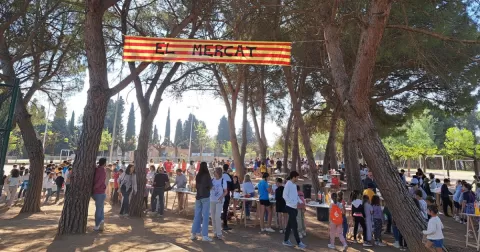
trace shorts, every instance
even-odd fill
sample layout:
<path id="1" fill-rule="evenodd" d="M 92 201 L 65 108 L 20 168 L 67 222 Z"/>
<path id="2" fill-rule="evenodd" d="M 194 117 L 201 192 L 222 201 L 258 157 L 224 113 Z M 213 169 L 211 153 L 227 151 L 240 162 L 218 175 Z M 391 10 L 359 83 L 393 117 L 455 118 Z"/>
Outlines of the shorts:
<path id="1" fill-rule="evenodd" d="M 261 206 L 262 205 L 263 205 L 267 207 L 271 205 L 270 201 L 268 200 L 261 200 L 259 201 Z"/>
<path id="2" fill-rule="evenodd" d="M 460 209 L 461 207 L 459 203 L 459 202 L 454 201 L 454 205 L 456 209 Z"/>
<path id="3" fill-rule="evenodd" d="M 430 240 L 429 238 L 429 241 L 433 243 L 433 247 L 436 248 L 443 248 L 443 239 L 435 240 Z"/>

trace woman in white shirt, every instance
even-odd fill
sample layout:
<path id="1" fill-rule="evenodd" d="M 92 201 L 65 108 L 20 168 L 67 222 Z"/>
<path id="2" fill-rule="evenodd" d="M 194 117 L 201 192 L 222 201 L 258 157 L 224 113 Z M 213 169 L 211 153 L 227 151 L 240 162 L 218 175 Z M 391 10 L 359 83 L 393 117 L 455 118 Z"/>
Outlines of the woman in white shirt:
<path id="1" fill-rule="evenodd" d="M 224 201 L 226 196 L 228 192 L 227 187 L 227 183 L 222 177 L 222 168 L 215 168 L 214 177 L 212 180 L 212 187 L 210 193 L 210 215 L 212 220 L 212 224 L 214 236 L 219 239 L 223 239 L 222 232 L 222 228 L 221 215 Z"/>
<path id="2" fill-rule="evenodd" d="M 248 198 L 250 197 L 254 197 L 255 195 L 255 189 L 250 177 L 247 173 L 244 177 L 244 181 L 243 185 L 242 190 L 244 194 L 244 197 Z M 250 219 L 250 211 L 251 201 L 247 201 L 245 204 L 245 208 L 246 216 L 247 219 Z"/>
<path id="3" fill-rule="evenodd" d="M 17 192 L 19 185 L 22 183 L 19 170 L 17 169 L 13 169 L 11 170 L 11 174 L 7 179 L 8 188 L 7 191 L 7 196 L 9 199 L 7 205 L 9 209 L 13 203 L 14 200 L 16 200 Z"/>
<path id="4" fill-rule="evenodd" d="M 48 201 L 48 200 L 53 193 L 53 190 L 55 181 L 54 172 L 50 172 L 47 176 L 46 181 L 44 179 L 45 184 L 44 186 L 46 189 L 46 197 L 44 203 L 45 205 Z M 55 187 L 56 189 L 56 186 Z"/>
<path id="5" fill-rule="evenodd" d="M 194 161 L 190 161 L 190 164 L 187 170 L 188 174 L 189 182 L 190 187 L 192 190 L 193 191 L 195 187 L 194 183 L 196 174 L 196 170 L 194 165 Z"/>

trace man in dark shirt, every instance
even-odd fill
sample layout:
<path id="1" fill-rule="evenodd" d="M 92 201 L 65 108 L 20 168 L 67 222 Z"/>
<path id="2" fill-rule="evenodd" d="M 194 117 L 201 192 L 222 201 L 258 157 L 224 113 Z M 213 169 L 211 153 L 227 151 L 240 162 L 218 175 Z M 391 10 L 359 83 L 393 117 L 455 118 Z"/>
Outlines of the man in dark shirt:
<path id="1" fill-rule="evenodd" d="M 282 166 L 282 162 L 279 158 L 276 163 L 276 169 L 280 171 L 281 171 Z"/>
<path id="2" fill-rule="evenodd" d="M 159 216 L 163 216 L 164 210 L 164 197 L 165 189 L 170 186 L 169 178 L 167 174 L 165 173 L 157 173 L 154 178 L 153 187 L 154 187 L 152 196 L 151 197 L 151 203 L 152 213 L 154 213 L 156 209 L 157 203 L 156 197 L 159 196 L 159 203 L 160 205 L 158 211 Z"/>

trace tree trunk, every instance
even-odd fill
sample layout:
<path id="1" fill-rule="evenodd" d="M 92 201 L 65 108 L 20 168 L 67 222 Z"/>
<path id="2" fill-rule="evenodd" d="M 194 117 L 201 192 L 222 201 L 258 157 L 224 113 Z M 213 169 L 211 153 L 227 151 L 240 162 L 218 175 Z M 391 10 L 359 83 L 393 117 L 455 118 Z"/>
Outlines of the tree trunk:
<path id="1" fill-rule="evenodd" d="M 42 143 L 37 137 L 35 130 L 31 121 L 31 116 L 28 112 L 23 100 L 21 92 L 18 92 L 15 115 L 18 125 L 20 129 L 26 150 L 28 154 L 30 167 L 30 175 L 29 190 L 27 190 L 24 203 L 20 212 L 22 213 L 27 212 L 32 213 L 39 212 L 40 210 L 41 191 L 43 180 L 44 157 Z"/>
<path id="2" fill-rule="evenodd" d="M 320 188 L 320 184 L 318 178 L 318 171 L 311 146 L 310 137 L 306 129 L 304 120 L 302 116 L 301 109 L 301 102 L 298 102 L 300 97 L 297 97 L 297 93 L 294 86 L 293 75 L 291 71 L 291 67 L 283 67 L 283 70 L 285 77 L 291 100 L 293 105 L 293 109 L 295 120 L 302 135 L 303 144 L 308 161 L 309 167 L 310 167 L 309 172 L 314 192 L 318 192 Z M 306 74 L 307 73 L 303 72 L 304 76 L 303 75 L 299 84 L 300 87 L 305 84 Z M 301 95 L 301 88 L 298 94 Z"/>
<path id="3" fill-rule="evenodd" d="M 292 124 L 293 118 L 293 109 L 290 113 L 285 132 L 284 146 L 283 155 L 283 161 L 282 172 L 286 173 L 289 171 L 288 164 L 289 158 L 288 160 L 289 153 L 290 137 Z"/>
<path id="4" fill-rule="evenodd" d="M 228 113 L 228 118 L 230 134 L 230 138 L 232 147 L 232 154 L 234 163 L 236 168 L 236 172 L 238 177 L 243 179 L 243 178 L 245 174 L 244 164 L 241 163 L 241 158 L 236 132 L 235 124 L 234 119 L 235 121 L 234 116 L 231 115 L 231 113 Z"/>
<path id="5" fill-rule="evenodd" d="M 75 159 L 73 166 L 71 180 L 71 187 L 66 196 L 58 228 L 57 235 L 85 233 L 87 225 L 88 208 L 90 199 L 97 155 L 104 123 L 109 97 L 109 91 L 107 75 L 106 56 L 102 22 L 104 11 L 104 7 L 102 1 L 86 1 L 86 15 L 84 33 L 84 40 L 88 62 L 89 78 L 90 87 L 88 91 L 87 104 L 85 107 L 83 115 L 83 129 L 79 141 Z"/>
<path id="6" fill-rule="evenodd" d="M 246 82 L 245 82 L 243 86 L 243 93 L 244 97 L 243 101 L 243 105 L 242 132 L 242 142 L 241 147 L 240 160 L 243 167 L 245 163 L 245 159 L 247 144 L 247 127 L 248 119 L 247 121 L 248 109 L 248 86 Z"/>
<path id="7" fill-rule="evenodd" d="M 344 133 L 344 139 L 343 146 L 345 158 L 345 167 L 347 178 L 347 187 L 349 191 L 354 191 L 356 190 L 361 192 L 363 191 L 363 187 L 361 183 L 361 179 L 360 172 L 358 165 L 358 159 L 357 152 L 358 154 L 357 146 L 354 140 L 353 133 L 350 126 L 346 123 Z"/>
<path id="8" fill-rule="evenodd" d="M 473 163 L 475 175 L 479 176 L 479 168 L 477 154 L 477 146 L 478 142 L 476 136 L 474 136 L 474 141 L 473 158 Z M 471 131 L 474 132 L 476 131 Z"/>
<path id="9" fill-rule="evenodd" d="M 255 135 L 257 139 L 261 160 L 264 161 L 266 160 L 266 156 L 267 148 L 265 133 L 264 129 L 265 121 L 265 116 L 266 104 L 264 109 L 263 107 L 264 102 L 262 102 L 261 115 L 260 127 L 258 124 L 256 112 L 252 101 L 250 104 L 250 109 L 254 126 L 255 130 Z"/>
<path id="10" fill-rule="evenodd" d="M 326 174 L 328 170 L 328 165 L 332 169 L 338 170 L 338 166 L 336 152 L 336 146 L 337 128 L 337 124 L 338 118 L 340 113 L 339 108 L 335 108 L 332 113 L 329 136 L 325 153 L 323 168 L 323 174 Z"/>
<path id="11" fill-rule="evenodd" d="M 134 152 L 134 157 L 135 169 L 137 181 L 137 193 L 131 197 L 131 200 L 129 208 L 129 215 L 136 217 L 142 217 L 143 213 L 144 199 L 144 193 L 146 182 L 146 167 L 148 159 L 148 145 L 150 140 L 152 125 L 153 127 L 153 120 L 152 116 L 148 115 L 145 119 L 142 118 L 138 140 L 137 148 Z"/>
<path id="12" fill-rule="evenodd" d="M 290 170 L 293 171 L 297 171 L 297 166 L 299 155 L 299 130 L 296 115 L 295 118 L 293 133 L 292 158 L 292 162 Z"/>

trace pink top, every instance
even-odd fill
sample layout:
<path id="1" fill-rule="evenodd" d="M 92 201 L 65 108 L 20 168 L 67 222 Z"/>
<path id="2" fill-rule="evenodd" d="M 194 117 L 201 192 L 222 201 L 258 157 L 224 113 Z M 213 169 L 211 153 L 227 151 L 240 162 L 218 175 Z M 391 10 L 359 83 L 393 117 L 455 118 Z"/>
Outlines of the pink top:
<path id="1" fill-rule="evenodd" d="M 305 203 L 304 193 L 303 192 L 299 190 L 298 193 L 298 197 L 300 198 L 300 202 L 297 205 L 297 209 L 304 209 L 306 208 Z"/>
<path id="2" fill-rule="evenodd" d="M 105 183 L 106 177 L 106 171 L 104 166 L 98 166 L 95 170 L 94 179 L 93 190 L 93 194 L 105 194 L 106 187 Z"/>

